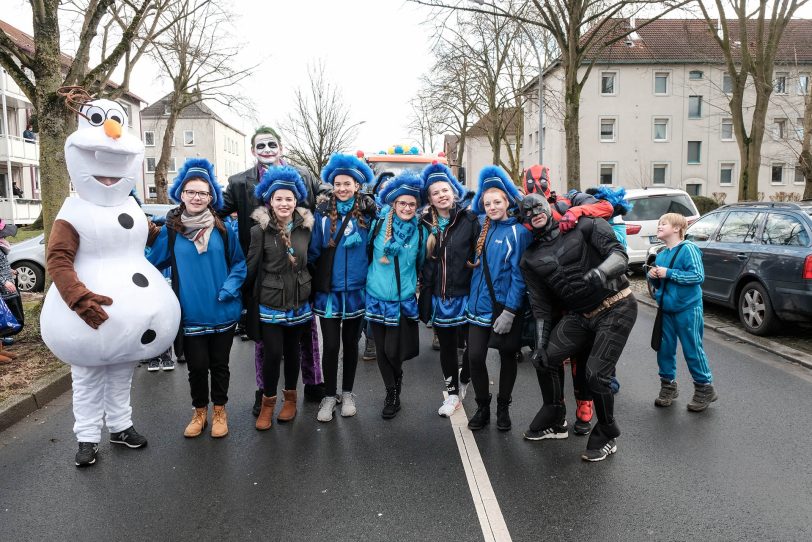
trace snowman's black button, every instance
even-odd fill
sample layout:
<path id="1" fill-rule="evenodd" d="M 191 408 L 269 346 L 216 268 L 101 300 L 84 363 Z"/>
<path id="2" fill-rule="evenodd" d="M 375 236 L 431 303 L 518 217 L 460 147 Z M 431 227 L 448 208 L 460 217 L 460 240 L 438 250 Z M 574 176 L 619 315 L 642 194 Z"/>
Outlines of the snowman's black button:
<path id="1" fill-rule="evenodd" d="M 125 213 L 123 213 L 118 216 L 118 221 L 120 225 L 126 229 L 131 229 L 134 225 L 134 221 L 133 217 Z"/>
<path id="2" fill-rule="evenodd" d="M 141 343 L 146 345 L 154 341 L 156 337 L 156 332 L 153 330 L 149 329 L 145 332 L 144 332 L 141 338 Z"/>
<path id="3" fill-rule="evenodd" d="M 132 282 L 133 280 L 134 284 L 140 287 L 146 287 L 150 284 L 148 280 L 143 274 L 139 273 L 135 273 L 132 277 Z"/>

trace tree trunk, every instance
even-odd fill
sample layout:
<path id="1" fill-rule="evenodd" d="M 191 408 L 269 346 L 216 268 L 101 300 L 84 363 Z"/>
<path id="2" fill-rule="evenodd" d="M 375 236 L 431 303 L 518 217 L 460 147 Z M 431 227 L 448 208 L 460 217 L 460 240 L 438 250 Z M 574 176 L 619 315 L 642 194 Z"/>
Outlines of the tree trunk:
<path id="1" fill-rule="evenodd" d="M 812 89 L 807 89 L 807 94 L 805 97 L 805 105 L 803 121 L 803 138 L 801 151 L 799 159 L 799 164 L 805 177 L 805 188 L 803 198 L 805 200 L 812 200 L 812 103 Z"/>
<path id="2" fill-rule="evenodd" d="M 576 79 L 577 72 L 566 79 L 565 104 L 565 114 L 564 123 L 566 146 L 566 170 L 567 180 L 566 184 L 567 190 L 575 189 L 580 191 L 581 187 L 580 160 L 579 125 L 580 103 L 580 98 L 581 88 Z"/>
<path id="3" fill-rule="evenodd" d="M 761 164 L 761 151 L 765 130 L 767 112 L 772 86 L 767 90 L 756 90 L 757 96 L 749 135 L 740 142 L 739 147 L 742 166 L 741 171 L 738 197 L 739 201 L 757 201 L 759 190 L 759 175 Z"/>
<path id="4" fill-rule="evenodd" d="M 163 138 L 160 158 L 156 166 L 155 172 L 154 176 L 157 202 L 163 204 L 170 203 L 167 192 L 168 186 L 168 180 L 167 176 L 169 160 L 172 152 L 172 141 L 174 137 L 174 132 L 179 114 L 179 110 L 177 104 L 173 104 L 170 114 L 167 120 Z M 176 168 L 180 166 L 176 163 Z"/>

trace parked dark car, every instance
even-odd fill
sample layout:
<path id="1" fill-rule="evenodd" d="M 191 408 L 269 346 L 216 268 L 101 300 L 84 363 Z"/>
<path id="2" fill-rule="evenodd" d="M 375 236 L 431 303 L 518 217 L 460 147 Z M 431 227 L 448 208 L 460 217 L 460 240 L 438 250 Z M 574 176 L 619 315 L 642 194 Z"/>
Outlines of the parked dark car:
<path id="1" fill-rule="evenodd" d="M 737 309 L 741 321 L 747 331 L 757 335 L 766 335 L 774 331 L 781 322 L 812 322 L 812 200 L 798 203 L 777 203 L 751 202 L 726 205 L 706 214 L 687 229 L 686 238 L 694 242 L 702 250 L 705 279 L 703 286 L 703 299 Z"/>

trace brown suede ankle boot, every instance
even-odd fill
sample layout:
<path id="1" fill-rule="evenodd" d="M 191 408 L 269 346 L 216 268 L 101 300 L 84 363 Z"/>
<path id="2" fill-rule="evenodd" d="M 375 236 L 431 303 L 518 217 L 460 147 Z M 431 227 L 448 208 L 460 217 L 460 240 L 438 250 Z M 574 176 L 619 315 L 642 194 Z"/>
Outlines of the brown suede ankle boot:
<path id="1" fill-rule="evenodd" d="M 276 404 L 277 396 L 269 397 L 262 395 L 261 409 L 255 425 L 256 429 L 262 431 L 270 429 L 272 425 L 273 416 Z"/>
<path id="2" fill-rule="evenodd" d="M 214 405 L 211 432 L 211 436 L 214 438 L 220 438 L 226 436 L 228 433 L 227 416 L 224 405 Z"/>
<path id="3" fill-rule="evenodd" d="M 278 421 L 283 422 L 291 421 L 295 418 L 297 411 L 297 390 L 283 390 L 284 398 L 283 406 L 277 418 Z"/>
<path id="4" fill-rule="evenodd" d="M 184 432 L 184 436 L 188 438 L 193 438 L 199 436 L 207 425 L 207 418 L 208 408 L 206 407 L 195 408 L 192 419 L 187 426 Z"/>

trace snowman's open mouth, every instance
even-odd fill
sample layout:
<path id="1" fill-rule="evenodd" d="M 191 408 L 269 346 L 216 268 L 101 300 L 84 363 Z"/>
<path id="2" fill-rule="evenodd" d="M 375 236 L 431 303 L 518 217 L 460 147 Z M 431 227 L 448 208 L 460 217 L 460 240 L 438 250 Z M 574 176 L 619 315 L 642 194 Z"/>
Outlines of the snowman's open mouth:
<path id="1" fill-rule="evenodd" d="M 98 176 L 94 176 L 97 182 L 105 186 L 113 186 L 121 180 L 121 177 L 110 177 Z"/>

